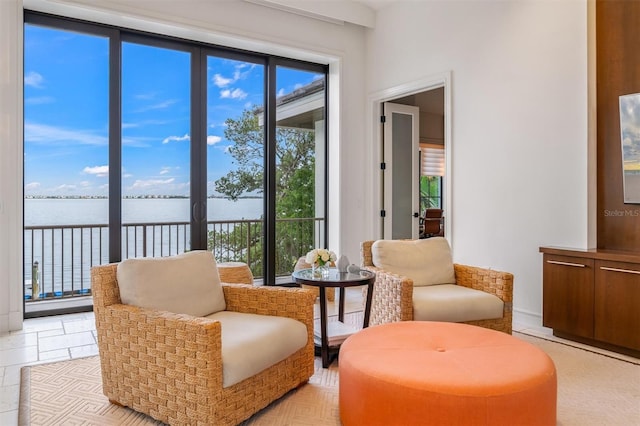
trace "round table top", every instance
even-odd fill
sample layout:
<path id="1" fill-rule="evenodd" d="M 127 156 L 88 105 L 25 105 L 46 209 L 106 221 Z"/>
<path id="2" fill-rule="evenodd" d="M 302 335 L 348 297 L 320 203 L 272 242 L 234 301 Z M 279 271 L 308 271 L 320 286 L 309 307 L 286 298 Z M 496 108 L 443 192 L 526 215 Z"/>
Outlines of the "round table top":
<path id="1" fill-rule="evenodd" d="M 312 269 L 303 269 L 293 272 L 292 276 L 297 283 L 315 286 L 337 287 L 341 286 L 344 287 L 364 285 L 375 279 L 375 275 L 373 272 L 366 270 L 361 270 L 357 273 L 345 272 L 340 272 L 335 268 L 329 268 L 329 272 L 327 276 L 321 277 L 314 277 Z"/>

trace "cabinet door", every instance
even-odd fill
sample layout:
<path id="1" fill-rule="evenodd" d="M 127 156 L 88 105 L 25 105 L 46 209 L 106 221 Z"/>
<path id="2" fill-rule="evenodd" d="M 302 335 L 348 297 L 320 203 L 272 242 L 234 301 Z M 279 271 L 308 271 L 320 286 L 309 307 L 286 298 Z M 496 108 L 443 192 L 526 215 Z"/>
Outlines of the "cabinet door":
<path id="1" fill-rule="evenodd" d="M 640 350 L 640 264 L 606 261 L 596 261 L 595 282 L 595 339 L 635 350 Z"/>
<path id="2" fill-rule="evenodd" d="M 544 254 L 543 259 L 544 263 L 543 270 L 543 325 L 558 331 L 582 337 L 593 338 L 594 330 L 594 259 Z"/>

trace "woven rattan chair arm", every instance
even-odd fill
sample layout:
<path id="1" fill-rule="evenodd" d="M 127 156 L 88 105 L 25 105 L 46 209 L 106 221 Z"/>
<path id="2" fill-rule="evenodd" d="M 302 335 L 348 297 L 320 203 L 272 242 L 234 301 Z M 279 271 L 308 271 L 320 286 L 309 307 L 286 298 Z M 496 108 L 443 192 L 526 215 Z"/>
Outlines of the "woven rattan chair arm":
<path id="1" fill-rule="evenodd" d="M 116 280 L 117 266 L 116 262 L 111 264 L 99 265 L 92 267 L 91 274 L 92 294 L 94 307 L 99 307 L 108 306 L 121 303 L 120 295 Z"/>
<path id="2" fill-rule="evenodd" d="M 371 247 L 375 240 L 369 240 L 367 241 L 363 241 L 360 246 L 360 265 L 363 267 L 369 266 L 373 266 L 372 256 L 372 252 Z"/>
<path id="3" fill-rule="evenodd" d="M 376 325 L 390 322 L 403 321 L 407 321 L 413 319 L 413 305 L 412 301 L 413 285 L 412 279 L 387 272 L 379 268 L 370 266 L 363 268 L 376 273 L 376 278 L 369 325 Z"/>
<path id="4" fill-rule="evenodd" d="M 312 291 L 300 288 L 290 288 L 271 286 L 255 286 L 240 284 L 234 284 L 222 283 L 226 304 L 226 310 L 247 313 L 287 317 L 299 320 L 312 329 L 313 325 L 313 309 L 316 296 Z"/>
<path id="5" fill-rule="evenodd" d="M 114 373 L 114 380 L 105 380 L 111 387 L 118 381 L 116 377 L 130 376 L 131 380 L 147 379 L 159 383 L 181 383 L 185 386 L 195 386 L 194 394 L 203 395 L 210 398 L 222 389 L 221 324 L 215 320 L 121 304 L 117 304 L 98 309 L 95 314 L 101 361 L 111 366 L 102 370 Z"/>
<path id="6" fill-rule="evenodd" d="M 498 297 L 510 306 L 513 300 L 513 284 L 514 276 L 510 273 L 472 266 L 458 264 L 454 264 L 456 284 L 493 294 Z"/>

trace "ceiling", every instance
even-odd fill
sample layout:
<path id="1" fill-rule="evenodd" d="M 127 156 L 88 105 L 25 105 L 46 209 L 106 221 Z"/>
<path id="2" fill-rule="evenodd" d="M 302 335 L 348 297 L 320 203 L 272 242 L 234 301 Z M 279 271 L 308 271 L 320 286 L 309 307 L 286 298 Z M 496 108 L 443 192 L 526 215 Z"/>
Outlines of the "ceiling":
<path id="1" fill-rule="evenodd" d="M 352 0 L 354 1 L 365 5 L 377 11 L 378 10 L 391 4 L 400 2 L 403 0 Z"/>
<path id="2" fill-rule="evenodd" d="M 341 0 L 337 1 L 315 0 L 243 0 L 245 1 L 280 10 L 339 24 L 349 23 L 366 27 L 371 28 L 375 27 L 376 15 L 377 11 L 391 4 L 403 1 L 404 0 Z"/>

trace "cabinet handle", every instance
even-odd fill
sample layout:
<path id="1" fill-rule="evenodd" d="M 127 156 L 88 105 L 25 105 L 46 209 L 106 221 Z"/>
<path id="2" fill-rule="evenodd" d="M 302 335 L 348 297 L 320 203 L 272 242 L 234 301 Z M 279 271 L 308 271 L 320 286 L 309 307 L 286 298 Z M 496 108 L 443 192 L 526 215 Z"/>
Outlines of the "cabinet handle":
<path id="1" fill-rule="evenodd" d="M 640 275 L 640 271 L 635 270 L 621 269 L 617 268 L 605 267 L 601 266 L 600 269 L 603 270 L 617 272 L 627 273 L 636 274 Z"/>
<path id="2" fill-rule="evenodd" d="M 587 266 L 586 265 L 582 264 L 566 262 L 550 260 L 547 260 L 547 263 L 559 265 L 575 267 L 579 267 L 583 268 Z"/>

